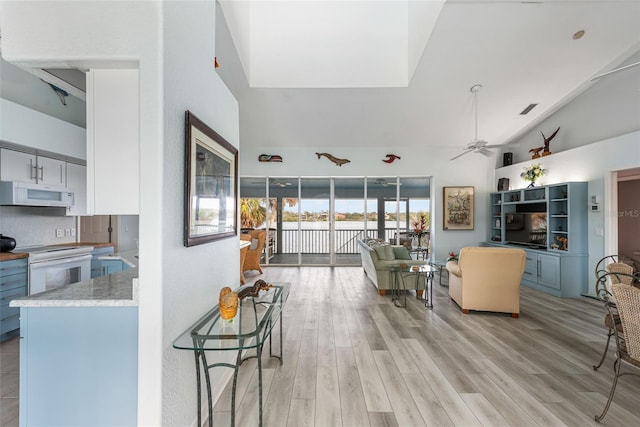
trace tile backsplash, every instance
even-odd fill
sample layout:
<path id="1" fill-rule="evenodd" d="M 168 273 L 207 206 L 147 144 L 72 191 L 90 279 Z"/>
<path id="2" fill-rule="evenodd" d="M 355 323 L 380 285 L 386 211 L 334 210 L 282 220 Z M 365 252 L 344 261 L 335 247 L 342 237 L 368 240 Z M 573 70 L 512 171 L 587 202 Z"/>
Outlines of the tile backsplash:
<path id="1" fill-rule="evenodd" d="M 0 206 L 0 233 L 12 237 L 16 239 L 17 247 L 21 247 L 39 245 L 45 245 L 76 242 L 76 238 L 71 236 L 65 236 L 65 229 L 76 229 L 76 217 L 72 216 L 65 216 L 65 208 L 44 208 L 32 207 Z M 62 229 L 62 237 L 56 238 L 56 229 Z"/>

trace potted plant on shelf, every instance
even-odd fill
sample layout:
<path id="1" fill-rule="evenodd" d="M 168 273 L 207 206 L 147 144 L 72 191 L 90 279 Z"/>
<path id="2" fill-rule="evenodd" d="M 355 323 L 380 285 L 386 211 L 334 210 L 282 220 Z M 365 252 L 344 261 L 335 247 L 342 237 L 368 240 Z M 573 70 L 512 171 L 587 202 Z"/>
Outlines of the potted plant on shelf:
<path id="1" fill-rule="evenodd" d="M 541 177 L 547 173 L 547 170 L 542 168 L 540 164 L 535 164 L 528 167 L 525 167 L 523 172 L 520 175 L 522 179 L 526 181 L 531 181 L 527 188 L 535 187 L 535 182 Z"/>

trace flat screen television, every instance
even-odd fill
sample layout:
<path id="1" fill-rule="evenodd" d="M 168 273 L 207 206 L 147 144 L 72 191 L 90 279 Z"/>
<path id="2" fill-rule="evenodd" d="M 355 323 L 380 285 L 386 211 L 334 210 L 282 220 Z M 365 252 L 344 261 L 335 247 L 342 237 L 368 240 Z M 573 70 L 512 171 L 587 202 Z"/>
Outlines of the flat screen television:
<path id="1" fill-rule="evenodd" d="M 547 214 L 542 212 L 532 212 L 526 213 L 510 213 L 505 215 L 505 240 L 510 244 L 522 245 L 533 248 L 546 248 L 547 244 Z"/>

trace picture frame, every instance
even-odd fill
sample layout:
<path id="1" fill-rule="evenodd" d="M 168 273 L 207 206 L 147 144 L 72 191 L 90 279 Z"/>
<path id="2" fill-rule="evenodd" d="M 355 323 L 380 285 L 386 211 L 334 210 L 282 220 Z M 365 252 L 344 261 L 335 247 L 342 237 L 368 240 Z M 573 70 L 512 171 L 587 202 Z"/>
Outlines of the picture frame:
<path id="1" fill-rule="evenodd" d="M 474 230 L 474 211 L 475 207 L 474 198 L 474 186 L 453 186 L 451 187 L 443 187 L 443 230 Z"/>
<path id="2" fill-rule="evenodd" d="M 184 197 L 184 245 L 188 247 L 237 236 L 238 182 L 238 152 L 236 148 L 187 109 L 185 113 L 185 158 Z"/>

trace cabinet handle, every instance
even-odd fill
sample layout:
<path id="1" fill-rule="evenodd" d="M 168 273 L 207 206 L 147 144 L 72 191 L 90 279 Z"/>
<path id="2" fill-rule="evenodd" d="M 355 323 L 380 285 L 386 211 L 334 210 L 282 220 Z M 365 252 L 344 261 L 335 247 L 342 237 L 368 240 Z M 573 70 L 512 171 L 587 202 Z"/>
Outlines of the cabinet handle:
<path id="1" fill-rule="evenodd" d="M 33 180 L 37 180 L 37 167 L 33 164 L 33 160 L 31 158 L 30 160 L 30 171 L 31 169 L 30 178 Z M 36 174 L 34 175 L 34 170 Z"/>
<path id="2" fill-rule="evenodd" d="M 8 271 L 12 270 L 25 269 L 26 266 L 24 264 L 23 266 L 18 266 L 6 267 L 2 267 L 1 266 L 0 271 Z"/>
<path id="3" fill-rule="evenodd" d="M 63 178 L 63 165 L 60 165 L 59 170 L 60 168 L 60 179 L 59 181 L 61 185 L 65 184 Z"/>
<path id="4" fill-rule="evenodd" d="M 38 180 L 42 181 L 44 180 L 43 175 L 43 166 L 41 166 L 37 168 L 40 172 L 40 177 L 36 179 L 40 179 Z"/>

